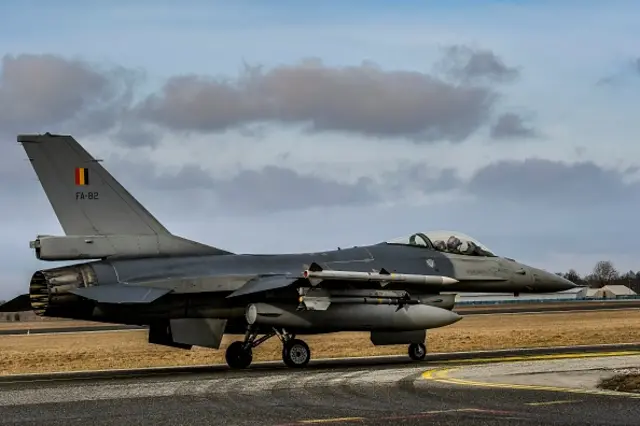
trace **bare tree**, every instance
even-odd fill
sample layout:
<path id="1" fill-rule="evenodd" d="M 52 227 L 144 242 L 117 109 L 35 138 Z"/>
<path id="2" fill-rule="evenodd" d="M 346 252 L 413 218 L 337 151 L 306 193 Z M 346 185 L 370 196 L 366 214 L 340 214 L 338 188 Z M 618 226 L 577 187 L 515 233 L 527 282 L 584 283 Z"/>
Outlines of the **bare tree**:
<path id="1" fill-rule="evenodd" d="M 619 278 L 619 274 L 611 261 L 599 261 L 594 267 L 592 275 L 594 280 L 598 287 L 602 287 L 606 285 L 610 284 L 614 281 Z"/>
<path id="2" fill-rule="evenodd" d="M 575 269 L 570 269 L 568 272 L 563 274 L 563 277 L 568 280 L 574 283 L 575 284 L 579 284 L 579 285 L 583 284 L 583 280 L 580 276 Z"/>

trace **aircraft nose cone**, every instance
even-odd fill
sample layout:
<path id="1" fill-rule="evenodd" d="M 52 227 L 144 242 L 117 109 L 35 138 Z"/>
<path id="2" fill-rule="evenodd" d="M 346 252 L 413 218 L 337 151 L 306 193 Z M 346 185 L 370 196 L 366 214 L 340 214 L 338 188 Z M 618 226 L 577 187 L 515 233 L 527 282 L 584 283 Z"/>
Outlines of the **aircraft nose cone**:
<path id="1" fill-rule="evenodd" d="M 557 292 L 569 290 L 579 287 L 578 285 L 558 275 L 545 271 L 536 269 L 534 272 L 534 286 L 538 291 L 545 292 Z"/>

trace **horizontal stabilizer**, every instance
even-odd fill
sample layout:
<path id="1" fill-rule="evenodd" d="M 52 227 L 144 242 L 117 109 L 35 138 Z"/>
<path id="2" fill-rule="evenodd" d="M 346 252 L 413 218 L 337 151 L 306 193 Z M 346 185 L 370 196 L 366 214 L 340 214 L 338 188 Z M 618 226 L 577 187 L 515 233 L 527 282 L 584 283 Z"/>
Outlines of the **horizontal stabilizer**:
<path id="1" fill-rule="evenodd" d="M 171 290 L 167 289 L 163 289 L 140 286 L 118 285 L 105 285 L 103 286 L 97 286 L 72 289 L 70 292 L 77 295 L 100 303 L 121 304 L 144 304 L 151 303 L 170 292 Z"/>
<path id="2" fill-rule="evenodd" d="M 16 312 L 31 311 L 32 309 L 30 302 L 30 298 L 29 294 L 25 294 L 18 296 L 11 300 L 1 305 L 0 306 L 0 312 Z"/>
<path id="3" fill-rule="evenodd" d="M 285 275 L 273 275 L 269 276 L 261 276 L 251 279 L 240 288 L 228 296 L 226 298 L 231 298 L 278 289 L 288 287 L 298 281 L 298 278 Z"/>

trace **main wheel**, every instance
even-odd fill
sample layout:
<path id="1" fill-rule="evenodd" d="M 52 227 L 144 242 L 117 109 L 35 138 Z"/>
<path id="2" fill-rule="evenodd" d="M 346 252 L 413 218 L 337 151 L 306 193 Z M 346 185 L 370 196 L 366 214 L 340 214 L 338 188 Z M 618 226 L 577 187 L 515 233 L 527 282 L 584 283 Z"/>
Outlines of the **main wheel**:
<path id="1" fill-rule="evenodd" d="M 289 367 L 298 368 L 306 366 L 310 360 L 310 350 L 308 346 L 304 341 L 297 339 L 292 339 L 284 343 L 282 355 L 284 363 Z"/>
<path id="2" fill-rule="evenodd" d="M 252 348 L 244 349 L 244 343 L 240 341 L 235 341 L 227 348 L 225 356 L 226 357 L 226 361 L 230 368 L 235 369 L 242 369 L 247 368 L 251 364 L 252 360 Z"/>
<path id="3" fill-rule="evenodd" d="M 422 343 L 413 343 L 409 345 L 408 352 L 409 356 L 412 360 L 419 361 L 423 360 L 426 356 L 426 346 Z"/>

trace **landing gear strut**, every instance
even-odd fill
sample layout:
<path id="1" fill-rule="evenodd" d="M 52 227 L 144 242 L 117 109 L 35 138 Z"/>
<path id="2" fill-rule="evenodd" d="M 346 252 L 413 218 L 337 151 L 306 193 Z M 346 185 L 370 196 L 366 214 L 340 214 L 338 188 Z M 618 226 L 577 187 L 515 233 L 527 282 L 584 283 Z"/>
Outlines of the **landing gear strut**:
<path id="1" fill-rule="evenodd" d="M 295 368 L 305 367 L 310 362 L 310 350 L 308 346 L 304 341 L 295 338 L 294 334 L 287 333 L 284 329 L 273 328 L 272 332 L 266 334 L 260 338 L 257 338 L 258 334 L 249 326 L 245 335 L 244 341 L 235 341 L 226 349 L 226 361 L 230 368 L 235 369 L 243 369 L 248 367 L 251 363 L 253 359 L 252 354 L 252 349 L 276 335 L 283 343 L 282 356 L 284 362 L 288 367 Z"/>
<path id="2" fill-rule="evenodd" d="M 413 343 L 409 345 L 408 349 L 408 353 L 411 359 L 416 361 L 420 361 L 424 359 L 426 356 L 426 347 L 424 343 Z"/>

